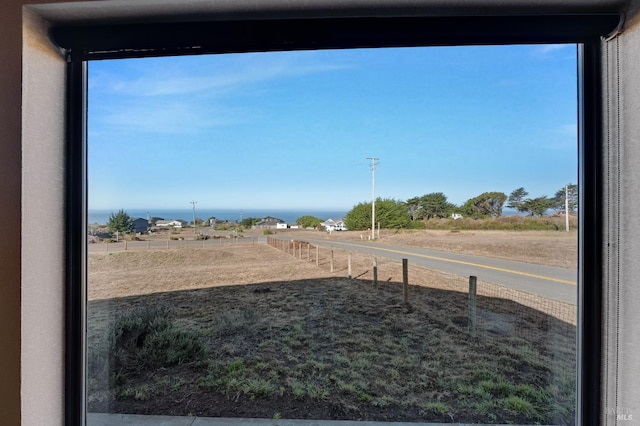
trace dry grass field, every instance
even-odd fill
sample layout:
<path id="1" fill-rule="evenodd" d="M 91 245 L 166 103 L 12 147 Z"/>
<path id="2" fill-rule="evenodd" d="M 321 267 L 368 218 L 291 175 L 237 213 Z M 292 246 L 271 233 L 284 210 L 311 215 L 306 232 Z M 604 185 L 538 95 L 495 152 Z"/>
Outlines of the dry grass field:
<path id="1" fill-rule="evenodd" d="M 554 231 L 495 231 L 491 230 L 477 231 L 412 230 L 382 230 L 379 241 L 384 244 L 413 246 L 437 250 L 477 255 L 575 269 L 577 265 L 577 234 L 574 230 L 570 232 Z M 324 234 L 325 238 L 358 240 L 369 237 L 367 232 L 353 231 L 337 232 L 330 236 Z M 312 231 L 302 231 L 292 230 L 287 232 L 297 238 L 303 238 L 308 235 L 317 238 L 320 233 Z"/>
<path id="2" fill-rule="evenodd" d="M 409 305 L 403 304 L 401 265 L 396 262 L 378 258 L 378 286 L 372 284 L 371 258 L 353 254 L 353 278 L 348 280 L 346 258 L 336 257 L 334 273 L 329 272 L 328 253 L 321 253 L 319 266 L 305 257 L 297 258 L 266 245 L 235 245 L 227 247 L 189 248 L 92 253 L 89 257 L 89 342 L 90 346 L 89 411 L 234 417 L 366 419 L 371 420 L 573 424 L 575 349 L 575 307 L 546 301 L 532 295 L 505 292 L 487 283 L 479 283 L 476 335 L 467 334 L 467 279 L 417 268 L 410 270 Z M 188 330 L 203 349 L 196 356 L 158 366 L 138 365 L 128 368 L 113 363 L 112 355 L 103 351 L 110 329 L 120 316 L 149 306 L 162 307 L 180 329 Z M 427 245 L 439 240 L 439 249 L 455 247 L 460 251 L 491 250 L 502 238 L 509 250 L 525 241 L 533 241 L 536 235 L 517 234 L 518 244 L 510 244 L 502 233 L 479 237 L 477 232 L 464 239 L 436 231 L 383 235 L 383 243 Z M 538 251 L 555 251 L 565 240 L 539 234 Z M 146 336 L 138 332 L 130 348 L 143 348 Z M 360 238 L 359 233 L 341 233 L 340 237 Z M 306 231 L 286 235 L 302 237 Z"/>

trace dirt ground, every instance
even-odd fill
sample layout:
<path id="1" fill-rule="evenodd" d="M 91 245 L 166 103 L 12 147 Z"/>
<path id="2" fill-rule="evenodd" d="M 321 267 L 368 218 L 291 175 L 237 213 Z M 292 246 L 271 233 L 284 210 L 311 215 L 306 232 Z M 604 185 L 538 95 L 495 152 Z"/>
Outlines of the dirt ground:
<path id="1" fill-rule="evenodd" d="M 89 341 L 104 335 L 117 315 L 148 304 L 170 307 L 180 325 L 199 331 L 210 352 L 206 362 L 175 365 L 155 371 L 143 371 L 116 386 L 108 377 L 89 394 L 89 411 L 234 417 L 289 418 L 506 423 L 572 423 L 575 352 L 575 307 L 518 292 L 507 292 L 488 283 L 479 283 L 477 306 L 477 336 L 468 337 L 466 278 L 420 269 L 410 270 L 409 305 L 403 304 L 402 269 L 398 262 L 378 259 L 379 285 L 374 287 L 370 257 L 352 255 L 352 279 L 348 279 L 346 257 L 336 256 L 333 274 L 329 270 L 328 252 L 321 252 L 319 266 L 302 251 L 298 259 L 266 245 L 236 245 L 223 247 L 97 253 L 89 255 Z M 518 234 L 515 243 L 502 233 L 471 233 L 464 238 L 444 232 L 425 231 L 414 233 L 382 235 L 384 243 L 435 244 L 439 247 L 455 246 L 459 251 L 490 250 L 502 239 L 505 255 L 516 255 L 523 241 L 537 241 L 541 251 L 553 252 L 571 237 Z M 360 239 L 359 233 L 341 233 L 340 237 Z M 287 234 L 302 237 L 306 231 Z"/>

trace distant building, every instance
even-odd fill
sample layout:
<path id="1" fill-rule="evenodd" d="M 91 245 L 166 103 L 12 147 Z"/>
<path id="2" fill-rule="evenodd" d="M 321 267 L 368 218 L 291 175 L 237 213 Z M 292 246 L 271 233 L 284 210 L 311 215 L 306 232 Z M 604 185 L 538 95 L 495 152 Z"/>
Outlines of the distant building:
<path id="1" fill-rule="evenodd" d="M 334 219 L 336 220 L 330 218 L 320 224 L 322 226 L 329 232 L 338 231 L 345 231 L 348 229 L 347 228 L 342 218 L 338 219 Z"/>
<path id="2" fill-rule="evenodd" d="M 182 222 L 178 220 L 159 220 L 156 222 L 156 226 L 161 227 L 167 227 L 182 228 Z"/>
<path id="3" fill-rule="evenodd" d="M 457 213 L 453 213 L 452 216 L 453 219 L 455 220 L 463 218 L 462 214 Z"/>
<path id="4" fill-rule="evenodd" d="M 281 219 L 273 217 L 267 216 L 260 221 L 255 224 L 256 228 L 272 229 L 276 229 L 279 223 L 280 224 L 285 224 L 286 226 L 286 222 Z"/>
<path id="5" fill-rule="evenodd" d="M 149 227 L 149 223 L 147 219 L 141 218 L 136 218 L 132 220 L 133 226 L 133 232 L 136 233 L 145 233 L 148 231 Z"/>

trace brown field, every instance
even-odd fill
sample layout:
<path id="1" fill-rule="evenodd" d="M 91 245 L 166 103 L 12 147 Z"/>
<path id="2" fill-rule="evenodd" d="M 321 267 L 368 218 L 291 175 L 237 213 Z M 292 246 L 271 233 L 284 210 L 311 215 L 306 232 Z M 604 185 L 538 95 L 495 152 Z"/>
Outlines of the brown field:
<path id="1" fill-rule="evenodd" d="M 455 231 L 433 230 L 381 230 L 380 243 L 394 245 L 406 245 L 444 251 L 470 254 L 568 268 L 577 268 L 577 234 L 574 230 L 570 232 L 554 231 Z M 324 235 L 325 238 L 360 240 L 361 236 L 365 239 L 370 235 L 366 232 L 349 231 L 345 232 L 337 232 L 330 236 Z M 285 231 L 301 238 L 307 235 L 317 238 L 320 233 L 312 231 L 292 231 Z"/>
<path id="2" fill-rule="evenodd" d="M 399 263 L 378 258 L 379 286 L 373 286 L 371 257 L 352 255 L 352 279 L 347 278 L 346 253 L 335 252 L 334 273 L 329 272 L 329 251 L 321 251 L 319 268 L 303 248 L 297 259 L 268 245 L 238 245 L 224 247 L 96 253 L 89 256 L 89 343 L 97 346 L 117 316 L 141 306 L 164 306 L 171 310 L 178 326 L 197 332 L 207 351 L 204 359 L 151 369 L 134 370 L 121 378 L 109 372 L 89 376 L 89 411 L 234 417 L 366 419 L 373 420 L 572 424 L 575 356 L 575 307 L 479 282 L 476 336 L 467 335 L 467 279 L 420 268 L 410 269 L 409 305 L 403 304 L 402 273 Z M 419 233 L 383 234 L 383 243 L 403 243 L 481 253 L 503 242 L 503 256 L 523 256 L 517 247 L 526 241 L 539 246 L 534 252 L 557 252 L 572 236 L 523 233 L 511 238 L 505 233 L 492 231 L 455 234 L 423 230 Z M 360 239 L 359 233 L 341 233 L 340 237 Z M 306 231 L 287 233 L 288 237 L 302 237 Z M 562 249 L 556 257 L 571 258 Z"/>

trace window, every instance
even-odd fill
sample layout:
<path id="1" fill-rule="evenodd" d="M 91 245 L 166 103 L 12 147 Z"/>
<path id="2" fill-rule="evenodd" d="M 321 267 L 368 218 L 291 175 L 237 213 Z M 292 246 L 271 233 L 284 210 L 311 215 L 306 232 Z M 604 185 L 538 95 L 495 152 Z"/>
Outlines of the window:
<path id="1" fill-rule="evenodd" d="M 537 24 L 546 24 L 542 36 L 536 37 L 529 28 L 520 35 L 500 30 L 497 24 L 516 21 L 509 18 L 471 19 L 456 23 L 462 28 L 466 28 L 469 32 L 443 31 L 455 22 L 447 20 L 396 19 L 385 22 L 363 19 L 328 21 L 239 23 L 207 24 L 180 33 L 186 38 L 175 42 L 160 36 L 167 29 L 153 26 L 139 29 L 135 26 L 121 28 L 85 29 L 80 28 L 62 29 L 54 36 L 70 53 L 70 91 L 75 102 L 70 105 L 80 119 L 83 111 L 84 60 L 91 58 L 137 56 L 150 51 L 157 55 L 202 51 L 216 51 L 285 50 L 309 47 L 349 47 L 402 45 L 519 42 L 582 42 L 580 59 L 582 68 L 580 85 L 581 137 L 581 182 L 583 206 L 590 206 L 589 200 L 597 195 L 598 173 L 585 174 L 585 170 L 592 171 L 597 170 L 596 149 L 598 143 L 597 120 L 588 120 L 584 117 L 597 118 L 598 110 L 594 109 L 598 94 L 594 90 L 596 56 L 593 35 L 588 32 L 576 37 L 576 31 L 587 26 L 579 19 L 563 17 L 558 19 L 540 20 Z M 600 213 L 596 210 L 584 209 L 581 230 L 580 308 L 598 311 L 599 283 L 596 267 L 600 255 L 596 244 L 589 244 L 589 239 L 595 236 L 589 231 L 597 228 Z M 70 152 L 77 156 L 71 160 L 76 167 L 70 176 L 70 207 L 80 221 L 70 221 L 70 248 L 86 246 L 81 216 L 85 207 L 84 191 L 83 120 L 78 120 L 71 130 Z M 72 258 L 74 253 L 80 256 L 85 250 L 70 250 L 70 262 L 77 274 L 70 279 L 71 299 L 68 323 L 70 330 L 70 367 L 83 358 L 82 329 L 82 292 L 78 285 L 82 280 L 84 262 L 81 257 Z M 581 335 L 579 350 L 580 377 L 595 378 L 599 369 L 599 358 L 593 355 L 599 341 L 599 315 L 582 315 L 579 323 Z M 579 420 L 587 421 L 597 414 L 597 387 L 584 383 L 579 386 Z M 219 31 L 223 35 L 233 33 L 219 44 L 193 43 L 204 27 Z M 153 46 L 134 43 L 133 47 L 126 47 L 126 42 L 137 40 L 136 35 L 154 33 Z M 79 394 L 83 394 L 82 375 L 70 376 L 71 383 L 75 383 Z M 70 404 L 70 419 L 81 415 L 83 406 Z M 103 30 L 113 31 L 126 37 L 112 39 L 99 32 Z M 332 34 L 324 39 L 321 31 L 326 23 L 332 30 Z M 114 46 L 101 46 L 99 40 L 114 40 Z M 76 40 L 89 40 L 86 46 L 71 46 Z M 273 29 L 274 38 L 269 40 L 260 39 L 260 34 L 271 34 Z M 597 35 L 608 31 L 589 25 Z M 81 401 L 82 397 L 77 395 L 70 401 Z M 84 37 L 77 37 L 77 31 L 85 32 Z M 607 30 L 611 24 L 604 18 Z M 251 33 L 243 25 L 257 32 Z M 585 400 L 595 402 L 586 405 Z"/>

